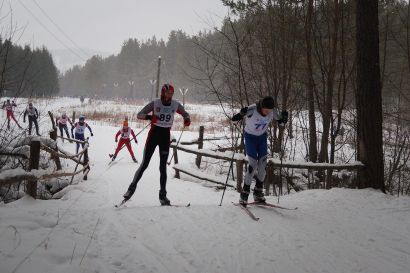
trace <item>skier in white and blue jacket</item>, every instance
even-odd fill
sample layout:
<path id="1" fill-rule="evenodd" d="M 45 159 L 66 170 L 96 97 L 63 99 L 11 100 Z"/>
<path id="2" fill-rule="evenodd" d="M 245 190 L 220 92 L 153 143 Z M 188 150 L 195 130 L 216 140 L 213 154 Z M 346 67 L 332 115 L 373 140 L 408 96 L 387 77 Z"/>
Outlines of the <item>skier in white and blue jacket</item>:
<path id="1" fill-rule="evenodd" d="M 72 138 L 75 138 L 76 140 L 85 141 L 85 136 L 84 136 L 86 127 L 90 132 L 91 136 L 93 136 L 93 133 L 91 128 L 85 121 L 85 116 L 80 114 L 79 121 L 75 123 L 73 127 L 71 128 L 71 132 Z M 76 152 L 78 155 L 80 145 L 81 144 L 77 142 L 76 145 Z M 84 143 L 81 143 L 82 148 L 84 148 Z"/>
<path id="2" fill-rule="evenodd" d="M 232 121 L 236 122 L 245 119 L 244 139 L 245 141 L 245 149 L 249 162 L 244 181 L 243 189 L 240 195 L 239 203 L 243 206 L 246 207 L 252 181 L 252 178 L 255 178 L 256 182 L 253 192 L 255 202 L 266 202 L 263 191 L 263 183 L 266 174 L 267 156 L 268 152 L 267 147 L 267 130 L 273 119 L 277 121 L 281 127 L 287 123 L 288 117 L 288 111 L 283 111 L 280 113 L 274 109 L 274 101 L 272 97 L 268 96 L 262 99 L 255 104 L 242 108 L 240 112 L 232 117 Z"/>

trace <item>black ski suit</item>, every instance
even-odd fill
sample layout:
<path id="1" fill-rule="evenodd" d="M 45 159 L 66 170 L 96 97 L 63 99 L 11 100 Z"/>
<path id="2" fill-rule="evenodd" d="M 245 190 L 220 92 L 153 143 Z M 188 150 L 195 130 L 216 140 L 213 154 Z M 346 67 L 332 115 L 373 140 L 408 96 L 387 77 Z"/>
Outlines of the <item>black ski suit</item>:
<path id="1" fill-rule="evenodd" d="M 166 195 L 166 187 L 167 177 L 166 168 L 170 145 L 170 130 L 172 125 L 175 112 L 178 113 L 184 117 L 184 124 L 188 126 L 190 122 L 189 114 L 185 110 L 183 106 L 173 99 L 169 105 L 164 105 L 160 99 L 157 99 L 146 105 L 138 114 L 138 119 L 148 120 L 152 120 L 150 130 L 147 138 L 143 155 L 143 159 L 140 166 L 136 172 L 132 181 L 128 189 L 129 195 L 127 195 L 128 200 L 132 196 L 136 189 L 138 183 L 147 167 L 156 148 L 159 145 L 160 167 L 159 166 L 160 173 L 160 195 L 162 193 Z M 152 111 L 154 115 L 149 115 Z"/>

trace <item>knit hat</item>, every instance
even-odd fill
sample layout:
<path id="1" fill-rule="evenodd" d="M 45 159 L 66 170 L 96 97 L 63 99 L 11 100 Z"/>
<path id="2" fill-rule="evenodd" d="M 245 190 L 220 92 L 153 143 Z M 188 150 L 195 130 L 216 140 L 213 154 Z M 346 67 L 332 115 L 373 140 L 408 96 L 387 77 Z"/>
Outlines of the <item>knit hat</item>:
<path id="1" fill-rule="evenodd" d="M 269 109 L 273 109 L 274 107 L 274 100 L 271 96 L 268 96 L 264 97 L 261 101 L 260 106 L 261 104 L 261 108 Z"/>
<path id="2" fill-rule="evenodd" d="M 171 99 L 165 97 L 165 92 L 167 91 L 172 92 L 172 96 L 174 92 L 174 88 L 173 85 L 169 84 L 164 84 L 161 89 L 161 99 L 162 103 L 167 104 L 169 104 L 171 101 Z"/>
<path id="3" fill-rule="evenodd" d="M 125 120 L 123 122 L 123 127 L 128 127 L 128 122 L 129 121 Z"/>
<path id="4" fill-rule="evenodd" d="M 172 93 L 174 93 L 174 89 L 173 85 L 166 83 L 168 84 L 165 84 L 162 86 L 161 93 L 164 93 L 166 91 L 172 91 Z"/>

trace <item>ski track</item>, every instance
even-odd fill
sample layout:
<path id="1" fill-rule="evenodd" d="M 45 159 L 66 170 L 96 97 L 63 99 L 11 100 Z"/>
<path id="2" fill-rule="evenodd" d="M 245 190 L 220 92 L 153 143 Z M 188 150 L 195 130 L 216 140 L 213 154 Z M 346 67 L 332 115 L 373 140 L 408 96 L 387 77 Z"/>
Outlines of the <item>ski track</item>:
<path id="1" fill-rule="evenodd" d="M 93 126 L 96 136 L 91 139 L 90 158 L 92 164 L 89 179 L 67 189 L 63 198 L 58 200 L 37 201 L 26 198 L 10 204 L 0 206 L 0 272 L 59 272 L 63 273 L 80 272 L 165 272 L 209 272 L 228 273 L 235 272 L 288 273 L 321 272 L 337 273 L 352 272 L 379 273 L 407 273 L 410 266 L 410 202 L 408 198 L 397 199 L 369 190 L 356 191 L 343 189 L 306 191 L 281 198 L 280 205 L 300 208 L 294 211 L 254 207 L 249 207 L 261 221 L 255 222 L 241 210 L 229 203 L 237 200 L 238 194 L 231 190 L 227 190 L 223 206 L 218 206 L 221 193 L 197 183 L 173 179 L 173 169 L 168 166 L 168 194 L 172 203 L 184 205 L 191 202 L 191 207 L 161 207 L 158 200 L 159 180 L 159 161 L 157 151 L 153 156 L 150 164 L 138 186 L 133 198 L 119 209 L 113 207 L 120 202 L 139 165 L 132 162 L 126 150 L 120 152 L 118 162 L 107 168 L 109 160 L 108 154 L 115 148 L 115 144 L 105 145 L 101 143 L 111 143 L 115 128 Z M 137 158 L 141 163 L 142 145 L 133 146 Z M 276 202 L 276 198 L 270 197 L 267 201 Z M 74 147 L 65 143 L 67 150 Z M 146 137 L 146 130 L 139 142 Z M 185 157 L 181 153 L 180 162 Z"/>

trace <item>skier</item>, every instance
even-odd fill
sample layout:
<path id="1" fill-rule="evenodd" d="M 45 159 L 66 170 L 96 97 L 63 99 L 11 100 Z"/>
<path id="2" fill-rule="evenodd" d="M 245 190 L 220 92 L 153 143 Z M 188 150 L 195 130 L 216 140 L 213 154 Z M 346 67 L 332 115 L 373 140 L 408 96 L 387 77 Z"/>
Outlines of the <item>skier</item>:
<path id="1" fill-rule="evenodd" d="M 7 99 L 7 101 L 3 103 L 2 109 L 5 109 L 6 111 L 8 123 L 7 124 L 7 129 L 10 129 L 10 121 L 12 118 L 21 130 L 22 128 L 17 121 L 14 116 L 13 107 L 17 107 L 16 103 L 14 101 L 10 102 L 10 99 Z"/>
<path id="2" fill-rule="evenodd" d="M 85 141 L 85 136 L 84 138 L 85 130 L 87 127 L 90 132 L 91 136 L 93 136 L 93 133 L 91 128 L 85 121 L 85 116 L 80 114 L 79 121 L 75 123 L 73 127 L 71 128 L 71 132 L 72 138 L 74 138 L 78 140 Z M 81 144 L 77 142 L 76 145 L 76 152 L 78 155 L 80 145 Z M 84 143 L 81 143 L 82 148 L 84 148 Z M 74 133 L 74 128 L 75 130 L 75 136 Z"/>
<path id="3" fill-rule="evenodd" d="M 274 99 L 268 95 L 255 104 L 242 108 L 239 113 L 232 117 L 232 121 L 236 122 L 245 118 L 245 130 L 244 128 L 245 149 L 249 163 L 245 177 L 243 189 L 240 195 L 239 203 L 243 206 L 246 207 L 250 191 L 250 187 L 252 182 L 252 178 L 255 178 L 256 182 L 253 192 L 253 195 L 255 202 L 266 202 L 263 191 L 263 183 L 266 174 L 267 156 L 267 130 L 271 121 L 274 119 L 278 122 L 280 126 L 284 126 L 288 119 L 288 112 L 283 110 L 280 114 L 274 110 Z"/>
<path id="4" fill-rule="evenodd" d="M 23 120 L 24 124 L 26 120 L 26 117 L 28 114 L 29 128 L 28 134 L 31 135 L 31 132 L 33 123 L 34 123 L 36 131 L 37 136 L 40 136 L 39 131 L 38 121 L 39 114 L 37 108 L 35 108 L 31 102 L 30 102 L 24 113 Z"/>
<path id="5" fill-rule="evenodd" d="M 170 145 L 170 132 L 173 122 L 175 113 L 182 115 L 184 119 L 184 127 L 188 127 L 190 124 L 190 118 L 188 114 L 180 103 L 172 99 L 174 92 L 174 87 L 170 84 L 163 84 L 161 91 L 161 98 L 154 100 L 148 104 L 138 113 L 137 118 L 144 120 L 151 120 L 151 127 L 146 142 L 142 161 L 141 165 L 136 172 L 132 181 L 127 191 L 124 195 L 124 202 L 130 199 L 134 193 L 138 182 L 141 178 L 144 172 L 148 166 L 151 158 L 157 146 L 159 146 L 160 166 L 160 183 L 159 200 L 162 205 L 170 205 L 170 201 L 167 197 L 166 185 L 167 179 L 166 168 Z"/>
<path id="6" fill-rule="evenodd" d="M 119 130 L 115 136 L 115 140 L 118 144 L 114 154 L 110 155 L 113 162 L 115 160 L 118 153 L 122 148 L 125 144 L 134 162 L 138 162 L 137 161 L 135 157 L 131 146 L 131 142 L 130 135 L 132 135 L 132 136 L 135 141 L 135 143 L 138 143 L 134 132 L 128 125 L 128 119 L 126 118 L 127 119 L 123 121 L 123 127 Z M 118 141 L 118 136 L 119 136 L 121 135 L 121 136 L 119 143 Z"/>
<path id="7" fill-rule="evenodd" d="M 57 123 L 59 128 L 61 137 L 65 136 L 64 135 L 63 130 L 66 132 L 67 138 L 70 138 L 69 132 L 68 131 L 67 122 L 69 122 L 72 128 L 74 126 L 72 122 L 68 116 L 67 116 L 66 112 L 63 112 L 62 116 L 57 119 Z M 64 139 L 62 139 L 63 141 L 64 143 Z"/>

